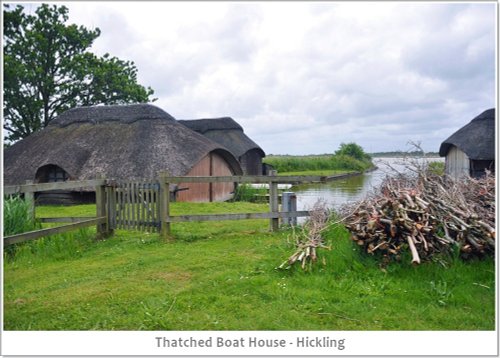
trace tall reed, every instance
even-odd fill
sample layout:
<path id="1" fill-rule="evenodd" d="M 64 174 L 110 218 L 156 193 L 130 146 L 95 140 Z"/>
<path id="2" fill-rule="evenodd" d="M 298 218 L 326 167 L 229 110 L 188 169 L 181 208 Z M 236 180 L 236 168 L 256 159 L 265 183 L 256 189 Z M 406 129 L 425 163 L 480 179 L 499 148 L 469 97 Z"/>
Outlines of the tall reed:
<path id="1" fill-rule="evenodd" d="M 34 230 L 40 227 L 40 224 L 35 220 L 34 220 L 30 214 L 30 209 L 31 203 L 18 196 L 11 196 L 9 197 L 5 197 L 3 206 L 4 212 L 4 218 L 3 235 L 6 236 L 13 235 Z"/>
<path id="2" fill-rule="evenodd" d="M 235 191 L 232 201 L 235 202 L 242 202 L 240 201 L 253 202 L 258 201 L 258 195 L 262 196 L 267 194 L 267 189 L 263 188 L 256 188 L 247 183 L 243 183 L 238 185 Z"/>
<path id="3" fill-rule="evenodd" d="M 265 158 L 265 163 L 272 165 L 278 172 L 289 172 L 314 170 L 334 170 L 357 171 L 363 171 L 372 168 L 373 164 L 370 159 L 361 160 L 345 155 L 329 155 L 307 156 L 291 156 L 285 155 L 283 156 L 269 156 Z"/>

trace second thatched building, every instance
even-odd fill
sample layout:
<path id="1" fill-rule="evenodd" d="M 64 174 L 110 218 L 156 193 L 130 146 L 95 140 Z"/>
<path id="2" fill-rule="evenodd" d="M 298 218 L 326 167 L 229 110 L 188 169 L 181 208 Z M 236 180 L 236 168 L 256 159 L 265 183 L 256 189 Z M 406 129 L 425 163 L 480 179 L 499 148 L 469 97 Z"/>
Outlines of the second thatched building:
<path id="1" fill-rule="evenodd" d="M 243 128 L 232 117 L 222 117 L 220 118 L 210 118 L 191 120 L 179 120 L 180 123 L 192 130 L 197 132 L 229 149 L 239 161 L 245 175 L 263 175 L 263 167 L 262 160 L 265 154 L 261 147 L 257 144 L 245 134 Z"/>

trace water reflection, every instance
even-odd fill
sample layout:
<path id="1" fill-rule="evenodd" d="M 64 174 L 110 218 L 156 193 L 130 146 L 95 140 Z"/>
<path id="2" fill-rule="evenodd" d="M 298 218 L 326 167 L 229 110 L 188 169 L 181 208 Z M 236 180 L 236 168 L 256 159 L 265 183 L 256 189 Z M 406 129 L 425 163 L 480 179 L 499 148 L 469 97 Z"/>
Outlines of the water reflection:
<path id="1" fill-rule="evenodd" d="M 404 172 L 408 163 L 399 158 L 378 158 L 373 160 L 379 169 L 365 174 L 332 181 L 324 184 L 316 184 L 298 185 L 291 188 L 297 195 L 297 204 L 298 210 L 307 210 L 311 208 L 318 199 L 325 200 L 329 207 L 336 208 L 344 204 L 357 201 L 363 199 L 371 191 L 379 185 L 386 176 L 399 172 Z M 442 161 L 444 158 L 431 158 L 432 161 Z"/>

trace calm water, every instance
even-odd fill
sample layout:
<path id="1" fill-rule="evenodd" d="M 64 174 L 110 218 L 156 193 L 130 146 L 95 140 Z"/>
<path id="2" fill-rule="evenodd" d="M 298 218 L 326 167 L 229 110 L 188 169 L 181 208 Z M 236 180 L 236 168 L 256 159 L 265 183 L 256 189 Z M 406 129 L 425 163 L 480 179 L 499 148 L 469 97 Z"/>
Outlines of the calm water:
<path id="1" fill-rule="evenodd" d="M 396 173 L 394 170 L 401 172 L 406 170 L 405 164 L 401 158 L 377 158 L 373 160 L 379 169 L 362 175 L 336 180 L 322 184 L 311 184 L 294 186 L 289 190 L 297 193 L 297 206 L 298 210 L 305 210 L 310 209 L 319 198 L 325 200 L 330 207 L 336 208 L 346 203 L 357 201 L 364 198 L 368 192 L 379 185 L 386 176 Z M 444 161 L 444 158 L 430 158 L 429 161 Z"/>

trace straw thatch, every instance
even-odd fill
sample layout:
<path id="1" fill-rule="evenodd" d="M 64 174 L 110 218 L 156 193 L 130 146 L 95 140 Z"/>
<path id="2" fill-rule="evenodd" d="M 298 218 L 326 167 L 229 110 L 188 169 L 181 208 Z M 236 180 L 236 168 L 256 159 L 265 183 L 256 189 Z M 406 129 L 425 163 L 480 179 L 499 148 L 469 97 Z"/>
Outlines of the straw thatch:
<path id="1" fill-rule="evenodd" d="M 91 179 L 101 174 L 110 179 L 156 179 L 160 171 L 167 171 L 172 175 L 185 175 L 209 153 L 216 153 L 225 159 L 232 171 L 236 174 L 242 173 L 239 163 L 227 149 L 203 136 L 182 126 L 171 116 L 160 108 L 147 104 L 83 107 L 70 110 L 60 115 L 46 128 L 16 143 L 4 151 L 4 184 L 9 185 L 23 183 L 27 180 L 34 180 L 38 169 L 46 165 L 55 165 L 64 169 L 72 180 Z"/>
<path id="2" fill-rule="evenodd" d="M 449 138 L 442 142 L 439 152 L 440 156 L 446 156 L 451 147 L 455 146 L 465 153 L 471 160 L 495 160 L 495 109 L 493 108 L 485 111 L 476 117 L 469 123 L 454 133 Z"/>
<path id="3" fill-rule="evenodd" d="M 178 122 L 191 129 L 222 145 L 230 150 L 239 161 L 245 174 L 254 175 L 258 175 L 262 174 L 262 159 L 265 155 L 264 150 L 245 134 L 243 129 L 235 120 L 230 117 L 222 117 L 220 118 L 208 118 L 192 120 L 179 120 Z"/>

